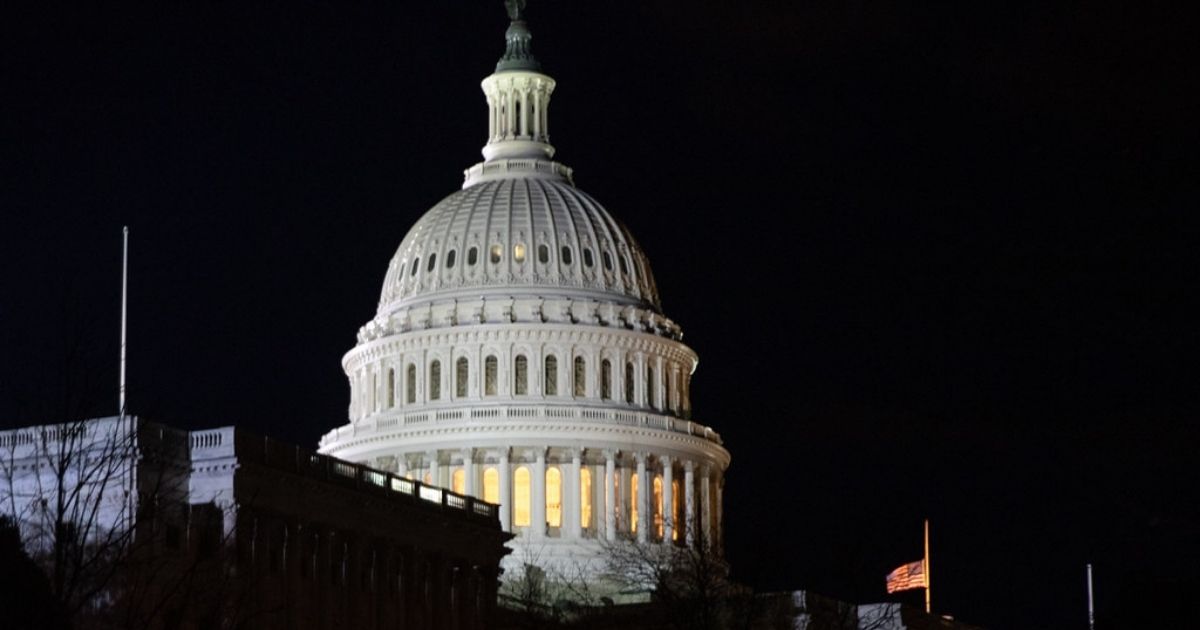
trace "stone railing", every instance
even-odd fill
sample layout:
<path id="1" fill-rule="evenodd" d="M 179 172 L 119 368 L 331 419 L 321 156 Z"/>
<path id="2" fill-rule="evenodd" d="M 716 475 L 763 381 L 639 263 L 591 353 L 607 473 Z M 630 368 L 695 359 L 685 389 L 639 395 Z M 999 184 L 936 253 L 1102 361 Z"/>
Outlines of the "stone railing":
<path id="1" fill-rule="evenodd" d="M 569 407 L 546 405 L 509 405 L 505 406 L 466 406 L 441 409 L 403 412 L 397 411 L 380 413 L 355 423 L 336 428 L 322 436 L 320 443 L 321 448 L 341 440 L 382 430 L 432 425 L 437 426 L 460 423 L 506 422 L 512 420 L 547 422 L 577 421 L 590 423 L 651 428 L 694 436 L 721 445 L 722 441 L 719 433 L 708 427 L 689 420 L 661 414 L 639 411 L 581 407 Z"/>
<path id="2" fill-rule="evenodd" d="M 482 518 L 498 524 L 498 506 L 478 499 L 374 469 L 366 466 L 315 453 L 297 446 L 254 435 L 231 427 L 197 431 L 190 433 L 191 455 L 192 463 L 201 463 L 207 459 L 235 457 L 240 465 L 256 464 L 362 491 L 387 496 L 393 499 L 463 514 L 465 518 L 477 519 Z"/>

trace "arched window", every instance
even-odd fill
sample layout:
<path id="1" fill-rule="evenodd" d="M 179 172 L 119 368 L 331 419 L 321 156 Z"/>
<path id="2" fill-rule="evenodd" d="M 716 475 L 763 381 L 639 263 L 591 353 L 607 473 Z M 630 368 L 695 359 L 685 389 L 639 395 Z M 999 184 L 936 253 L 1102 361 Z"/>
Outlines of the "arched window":
<path id="1" fill-rule="evenodd" d="M 489 467 L 484 471 L 483 478 L 483 500 L 489 503 L 496 504 L 501 503 L 499 484 L 499 474 L 497 468 L 493 467 Z"/>
<path id="2" fill-rule="evenodd" d="M 519 355 L 515 358 L 514 365 L 514 393 L 517 395 L 526 395 L 528 392 L 528 359 L 523 355 Z"/>
<path id="3" fill-rule="evenodd" d="M 626 260 L 624 256 L 619 254 L 618 257 L 621 273 L 624 275 L 628 275 L 629 272 L 628 267 Z"/>
<path id="4" fill-rule="evenodd" d="M 456 360 L 455 391 L 456 398 L 465 398 L 468 394 L 469 364 L 467 357 L 461 357 Z"/>
<path id="5" fill-rule="evenodd" d="M 526 253 L 526 247 L 524 243 L 518 243 L 514 245 L 513 255 L 515 262 L 522 263 L 525 261 Z"/>
<path id="6" fill-rule="evenodd" d="M 573 392 L 575 397 L 584 397 L 586 394 L 586 362 L 583 357 L 578 356 L 574 359 L 573 382 Z"/>
<path id="7" fill-rule="evenodd" d="M 634 367 L 632 362 L 627 362 L 625 372 L 625 403 L 634 403 Z"/>
<path id="8" fill-rule="evenodd" d="M 568 265 L 572 265 L 572 252 L 570 247 L 564 245 L 561 249 L 561 257 L 563 264 Z"/>
<path id="9" fill-rule="evenodd" d="M 386 385 L 386 394 L 387 408 L 392 409 L 395 405 L 395 372 L 393 368 L 389 368 L 386 375 L 387 382 Z"/>
<path id="10" fill-rule="evenodd" d="M 454 267 L 456 259 L 456 250 L 451 250 L 447 253 L 446 260 L 446 268 L 451 269 Z"/>
<path id="11" fill-rule="evenodd" d="M 600 377 L 601 381 L 601 399 L 608 400 L 612 398 L 612 370 L 611 363 L 608 359 L 604 359 L 601 363 Z"/>
<path id="12" fill-rule="evenodd" d="M 656 408 L 655 391 L 654 368 L 648 365 L 646 369 L 646 405 L 652 408 Z"/>
<path id="13" fill-rule="evenodd" d="M 410 276 L 415 276 L 419 268 L 419 263 L 420 259 L 419 256 L 413 259 L 413 264 L 410 271 Z"/>
<path id="14" fill-rule="evenodd" d="M 589 248 L 585 248 L 583 252 L 583 258 L 585 266 L 591 268 L 594 264 L 592 250 Z"/>
<path id="15" fill-rule="evenodd" d="M 477 263 L 478 257 L 478 248 L 473 246 L 469 248 L 467 256 L 467 263 L 469 266 L 473 266 Z"/>
<path id="16" fill-rule="evenodd" d="M 673 540 L 679 540 L 681 526 L 684 526 L 681 516 L 681 504 L 682 498 L 681 483 L 679 479 L 675 478 L 672 482 L 672 497 L 671 516 Z"/>
<path id="17" fill-rule="evenodd" d="M 427 272 L 431 272 L 434 270 L 436 263 L 436 252 L 430 254 L 427 265 Z"/>
<path id="18" fill-rule="evenodd" d="M 538 247 L 538 261 L 543 264 L 548 263 L 549 259 L 549 251 L 548 247 L 544 244 L 540 244 Z"/>
<path id="19" fill-rule="evenodd" d="M 493 244 L 490 249 L 490 262 L 494 264 L 499 263 L 501 259 L 503 250 L 502 246 L 498 244 Z"/>
<path id="20" fill-rule="evenodd" d="M 416 399 L 416 365 L 410 363 L 407 368 L 406 373 L 406 380 L 405 384 L 406 394 L 406 402 L 409 404 L 415 403 Z"/>
<path id="21" fill-rule="evenodd" d="M 545 356 L 544 367 L 544 386 L 543 390 L 544 395 L 551 396 L 557 395 L 557 361 L 556 357 L 552 355 Z"/>
<path id="22" fill-rule="evenodd" d="M 610 254 L 606 249 L 602 253 L 602 259 L 606 270 L 612 271 L 613 267 L 612 259 Z"/>
<path id="23" fill-rule="evenodd" d="M 663 536 L 664 527 L 663 514 L 663 482 L 660 475 L 655 475 L 653 479 L 652 507 L 654 526 L 654 536 L 660 540 Z"/>
<path id="24" fill-rule="evenodd" d="M 489 355 L 485 360 L 485 383 L 484 394 L 487 396 L 497 395 L 498 363 L 497 357 L 493 355 Z"/>
<path id="25" fill-rule="evenodd" d="M 560 470 L 556 467 L 551 467 L 546 470 L 546 478 L 545 482 L 546 494 L 545 498 L 546 506 L 546 518 L 547 524 L 551 527 L 561 527 L 562 521 L 562 480 Z"/>
<path id="26" fill-rule="evenodd" d="M 531 506 L 530 497 L 531 493 L 530 482 L 530 473 L 527 467 L 521 466 L 514 471 L 513 480 L 513 525 L 519 527 L 529 527 L 531 520 Z"/>
<path id="27" fill-rule="evenodd" d="M 452 479 L 452 491 L 459 494 L 465 494 L 466 490 L 466 473 L 464 469 L 461 468 L 453 472 Z"/>
<path id="28" fill-rule="evenodd" d="M 631 516 L 630 521 L 631 527 L 630 531 L 636 533 L 638 525 L 639 514 L 638 513 L 638 474 L 632 473 L 630 483 L 630 502 L 631 507 L 630 512 Z"/>
<path id="29" fill-rule="evenodd" d="M 580 509 L 581 527 L 586 529 L 591 527 L 592 513 L 592 476 L 591 471 L 588 467 L 584 466 L 580 470 Z"/>
<path id="30" fill-rule="evenodd" d="M 440 361 L 435 359 L 431 362 L 429 372 L 429 385 L 428 387 L 430 400 L 440 400 L 441 370 L 441 366 Z"/>

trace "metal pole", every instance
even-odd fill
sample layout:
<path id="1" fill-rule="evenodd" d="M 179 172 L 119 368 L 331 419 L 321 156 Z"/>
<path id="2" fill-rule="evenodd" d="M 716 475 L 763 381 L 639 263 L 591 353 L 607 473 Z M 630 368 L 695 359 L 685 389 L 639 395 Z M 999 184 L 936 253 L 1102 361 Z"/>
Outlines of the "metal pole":
<path id="1" fill-rule="evenodd" d="M 931 613 L 931 585 L 930 562 L 929 525 L 929 519 L 924 520 L 924 547 L 925 551 L 924 558 L 925 599 L 925 611 L 927 614 Z"/>
<path id="2" fill-rule="evenodd" d="M 1087 565 L 1087 582 L 1088 604 L 1088 616 L 1089 630 L 1094 630 L 1094 606 L 1093 591 L 1092 566 L 1089 562 Z"/>
<path id="3" fill-rule="evenodd" d="M 123 232 L 122 286 L 121 301 L 120 354 L 119 399 L 119 414 L 123 418 L 126 412 L 126 337 L 127 307 L 127 275 L 129 227 L 124 225 Z"/>

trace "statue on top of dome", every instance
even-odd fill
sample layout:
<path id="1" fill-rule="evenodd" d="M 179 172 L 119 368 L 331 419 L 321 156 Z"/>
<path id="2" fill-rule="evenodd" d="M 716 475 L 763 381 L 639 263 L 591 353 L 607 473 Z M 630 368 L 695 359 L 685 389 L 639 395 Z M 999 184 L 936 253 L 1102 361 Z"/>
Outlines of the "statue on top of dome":
<path id="1" fill-rule="evenodd" d="M 506 0 L 505 3 L 509 16 L 512 21 L 516 21 L 521 19 L 521 13 L 526 5 L 526 0 Z"/>

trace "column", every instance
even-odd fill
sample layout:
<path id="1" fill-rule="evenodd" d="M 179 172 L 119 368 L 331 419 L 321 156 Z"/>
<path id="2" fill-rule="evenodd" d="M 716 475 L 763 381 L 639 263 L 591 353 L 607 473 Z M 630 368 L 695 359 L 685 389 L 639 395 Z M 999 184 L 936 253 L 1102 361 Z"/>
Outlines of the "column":
<path id="1" fill-rule="evenodd" d="M 715 504 L 714 508 L 715 524 L 715 533 L 714 535 L 715 543 L 719 548 L 723 543 L 723 511 L 722 507 L 724 482 L 723 475 L 718 475 L 715 484 Z"/>
<path id="2" fill-rule="evenodd" d="M 605 459 L 605 466 L 604 519 L 605 533 L 607 540 L 612 541 L 616 540 L 616 522 L 615 485 L 616 481 L 615 472 L 615 452 L 607 449 L 604 453 Z"/>
<path id="3" fill-rule="evenodd" d="M 699 516 L 701 523 L 701 532 L 704 538 L 706 548 L 711 549 L 712 541 L 711 515 L 712 515 L 711 487 L 710 478 L 711 474 L 709 465 L 704 465 L 701 470 L 700 490 L 701 492 L 701 513 Z"/>
<path id="4" fill-rule="evenodd" d="M 660 459 L 663 471 L 662 475 L 663 487 L 663 520 L 664 524 L 663 537 L 664 542 L 669 543 L 672 541 L 675 523 L 674 524 L 675 514 L 673 508 L 673 462 L 669 456 L 661 456 Z"/>
<path id="5" fill-rule="evenodd" d="M 521 96 L 521 109 L 520 113 L 521 125 L 520 130 L 522 136 L 528 136 L 530 132 L 531 126 L 528 119 L 530 110 L 529 95 L 528 91 L 522 89 Z"/>
<path id="6" fill-rule="evenodd" d="M 538 539 L 544 537 L 546 529 L 546 491 L 545 484 L 546 462 L 546 447 L 538 447 L 535 453 L 535 463 L 532 470 L 531 491 L 532 514 L 530 530 L 531 538 Z"/>
<path id="7" fill-rule="evenodd" d="M 511 472 L 509 462 L 509 453 L 507 447 L 500 451 L 498 467 L 500 489 L 500 503 L 498 511 L 502 529 L 507 532 L 511 530 L 511 506 L 512 502 L 511 481 Z"/>
<path id="8" fill-rule="evenodd" d="M 685 540 L 689 546 L 693 545 L 695 540 L 695 529 L 698 524 L 698 519 L 696 513 L 694 471 L 695 465 L 693 461 L 684 460 L 685 480 L 684 486 L 685 498 Z"/>
<path id="9" fill-rule="evenodd" d="M 465 480 L 465 487 L 464 485 L 465 494 L 472 497 L 476 496 L 475 491 L 475 467 L 472 449 L 468 448 L 462 450 L 464 476 Z"/>
<path id="10" fill-rule="evenodd" d="M 581 517 L 582 501 L 580 480 L 582 459 L 580 450 L 575 450 L 572 454 L 572 461 L 569 474 L 569 480 L 566 486 L 568 490 L 566 494 L 570 497 L 569 512 L 565 515 L 569 536 L 574 539 L 578 539 L 582 537 Z"/>
<path id="11" fill-rule="evenodd" d="M 640 452 L 633 454 L 636 460 L 637 486 L 637 494 L 636 498 L 638 517 L 636 536 L 638 543 L 646 543 L 648 531 L 653 527 L 653 516 L 649 509 L 650 503 L 648 499 L 652 489 L 652 484 L 646 475 L 646 453 Z"/>
<path id="12" fill-rule="evenodd" d="M 533 92 L 533 108 L 534 118 L 532 139 L 536 141 L 541 140 L 541 122 L 542 118 L 541 111 L 542 110 L 541 97 L 542 91 L 536 88 Z"/>
<path id="13" fill-rule="evenodd" d="M 436 450 L 426 452 L 425 461 L 425 471 L 431 485 L 441 486 L 439 477 L 438 454 Z M 424 476 L 422 480 L 424 483 Z"/>

